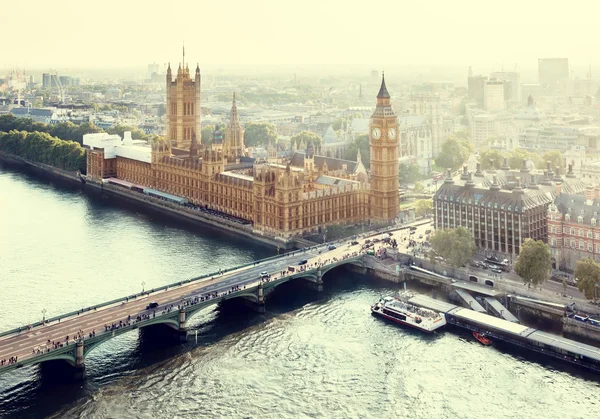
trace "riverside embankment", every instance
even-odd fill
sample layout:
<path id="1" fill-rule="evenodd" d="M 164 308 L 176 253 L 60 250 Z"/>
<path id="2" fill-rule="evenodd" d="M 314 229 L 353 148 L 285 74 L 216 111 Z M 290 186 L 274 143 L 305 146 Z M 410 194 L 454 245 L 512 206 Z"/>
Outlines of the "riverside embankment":
<path id="1" fill-rule="evenodd" d="M 180 206 L 136 192 L 130 191 L 111 185 L 88 181 L 77 172 L 64 170 L 41 163 L 35 162 L 16 156 L 2 152 L 0 152 L 0 160 L 9 165 L 20 168 L 43 178 L 78 185 L 87 192 L 96 195 L 115 200 L 115 204 L 126 202 L 134 205 L 137 210 L 144 211 L 165 216 L 178 221 L 194 225 L 196 227 L 210 226 L 231 233 L 238 234 L 262 244 L 274 247 L 283 251 L 306 247 L 315 244 L 304 239 L 287 240 L 262 234 L 254 230 L 251 224 L 243 224 L 234 222 L 224 218 Z"/>

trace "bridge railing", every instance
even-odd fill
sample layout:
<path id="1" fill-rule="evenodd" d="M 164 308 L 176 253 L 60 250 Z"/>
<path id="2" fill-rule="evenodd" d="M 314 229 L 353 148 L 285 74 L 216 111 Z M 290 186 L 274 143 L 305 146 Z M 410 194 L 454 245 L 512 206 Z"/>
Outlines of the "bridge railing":
<path id="1" fill-rule="evenodd" d="M 105 302 L 85 308 L 45 319 L 46 324 L 67 318 L 71 317 L 96 309 L 105 307 L 131 299 L 135 299 L 150 293 L 162 291 L 176 286 L 180 286 L 211 277 L 215 277 L 221 273 L 226 273 L 253 265 L 285 257 L 290 255 L 288 252 L 277 255 L 239 265 L 219 271 L 210 273 L 176 282 L 141 292 L 129 295 Z M 42 321 L 38 321 L 9 330 L 0 332 L 1 337 L 27 330 L 27 326 L 36 327 L 43 325 Z M 309 250 L 310 248 L 295 250 L 293 253 Z M 314 245 L 314 248 L 319 247 Z"/>

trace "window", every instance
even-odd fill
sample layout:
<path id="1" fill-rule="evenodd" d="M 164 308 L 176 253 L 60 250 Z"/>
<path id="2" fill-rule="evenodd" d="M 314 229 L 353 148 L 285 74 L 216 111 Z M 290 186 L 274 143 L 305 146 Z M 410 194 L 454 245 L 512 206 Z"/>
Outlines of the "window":
<path id="1" fill-rule="evenodd" d="M 556 226 L 552 225 L 551 227 L 551 231 L 552 233 L 556 233 Z"/>
<path id="2" fill-rule="evenodd" d="M 566 214 L 565 216 L 565 220 L 568 221 L 570 221 L 570 214 Z"/>
<path id="3" fill-rule="evenodd" d="M 584 242 L 585 241 L 581 240 L 579 242 L 579 248 L 580 250 L 584 250 L 585 249 Z"/>
<path id="4" fill-rule="evenodd" d="M 592 232 L 588 230 L 587 233 L 587 238 L 590 238 L 591 240 L 592 236 Z"/>
<path id="5" fill-rule="evenodd" d="M 591 224 L 592 226 L 596 226 L 596 218 L 592 218 L 591 220 Z"/>
<path id="6" fill-rule="evenodd" d="M 575 234 L 574 230 L 575 229 L 571 227 L 570 230 L 570 235 L 574 235 Z"/>
<path id="7" fill-rule="evenodd" d="M 578 229 L 578 236 L 583 236 L 584 234 L 583 235 L 583 231 L 582 229 Z"/>
<path id="8" fill-rule="evenodd" d="M 582 216 L 578 216 L 578 222 L 580 225 L 583 221 L 583 217 Z"/>
<path id="9" fill-rule="evenodd" d="M 593 247 L 592 243 L 588 243 L 588 250 L 589 252 L 593 252 Z"/>
<path id="10" fill-rule="evenodd" d="M 551 242 L 553 247 L 556 247 L 557 243 L 556 239 L 554 238 L 552 238 L 552 242 Z"/>
<path id="11" fill-rule="evenodd" d="M 575 240 L 573 240 L 571 239 L 570 243 L 570 247 L 573 248 L 575 248 Z"/>

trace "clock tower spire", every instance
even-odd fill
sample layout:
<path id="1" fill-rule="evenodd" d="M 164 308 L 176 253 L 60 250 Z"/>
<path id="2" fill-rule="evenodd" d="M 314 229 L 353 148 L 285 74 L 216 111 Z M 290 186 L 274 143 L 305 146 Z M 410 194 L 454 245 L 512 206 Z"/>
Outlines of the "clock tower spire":
<path id="1" fill-rule="evenodd" d="M 399 173 L 398 160 L 399 146 L 397 117 L 391 106 L 390 96 L 386 87 L 384 75 L 382 73 L 382 82 L 376 100 L 376 108 L 370 119 L 369 141 L 370 145 L 370 200 L 371 218 L 374 222 L 384 224 L 392 223 L 397 216 L 399 209 Z"/>

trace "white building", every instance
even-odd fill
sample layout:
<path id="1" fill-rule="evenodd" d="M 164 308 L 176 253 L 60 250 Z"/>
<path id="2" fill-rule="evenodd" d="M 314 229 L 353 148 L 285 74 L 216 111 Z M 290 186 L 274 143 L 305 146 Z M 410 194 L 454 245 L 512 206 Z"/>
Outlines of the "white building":
<path id="1" fill-rule="evenodd" d="M 485 82 L 484 87 L 484 107 L 486 111 L 492 112 L 496 112 L 505 110 L 506 106 L 505 107 L 504 88 L 504 82 L 500 80 L 490 80 Z"/>
<path id="2" fill-rule="evenodd" d="M 112 135 L 105 133 L 84 134 L 83 139 L 83 146 L 86 146 L 93 150 L 95 148 L 102 148 L 104 151 L 104 159 L 109 159 L 116 158 L 117 156 L 147 163 L 151 163 L 151 145 L 142 140 L 133 140 L 130 131 L 125 131 L 123 140 L 119 135 Z"/>
<path id="3" fill-rule="evenodd" d="M 483 110 L 466 105 L 466 114 L 471 133 L 472 141 L 476 149 L 479 150 L 486 148 L 490 145 L 490 141 L 498 143 L 506 143 L 511 149 L 518 147 L 517 136 L 517 132 L 514 123 L 514 116 L 510 113 L 505 111 L 495 112 L 487 112 Z"/>
<path id="4" fill-rule="evenodd" d="M 510 97 L 504 99 L 509 100 L 515 103 L 519 102 L 521 98 L 520 92 L 521 88 L 520 83 L 520 77 L 519 73 L 515 72 L 494 72 L 490 74 L 490 79 L 494 79 L 510 83 Z"/>

